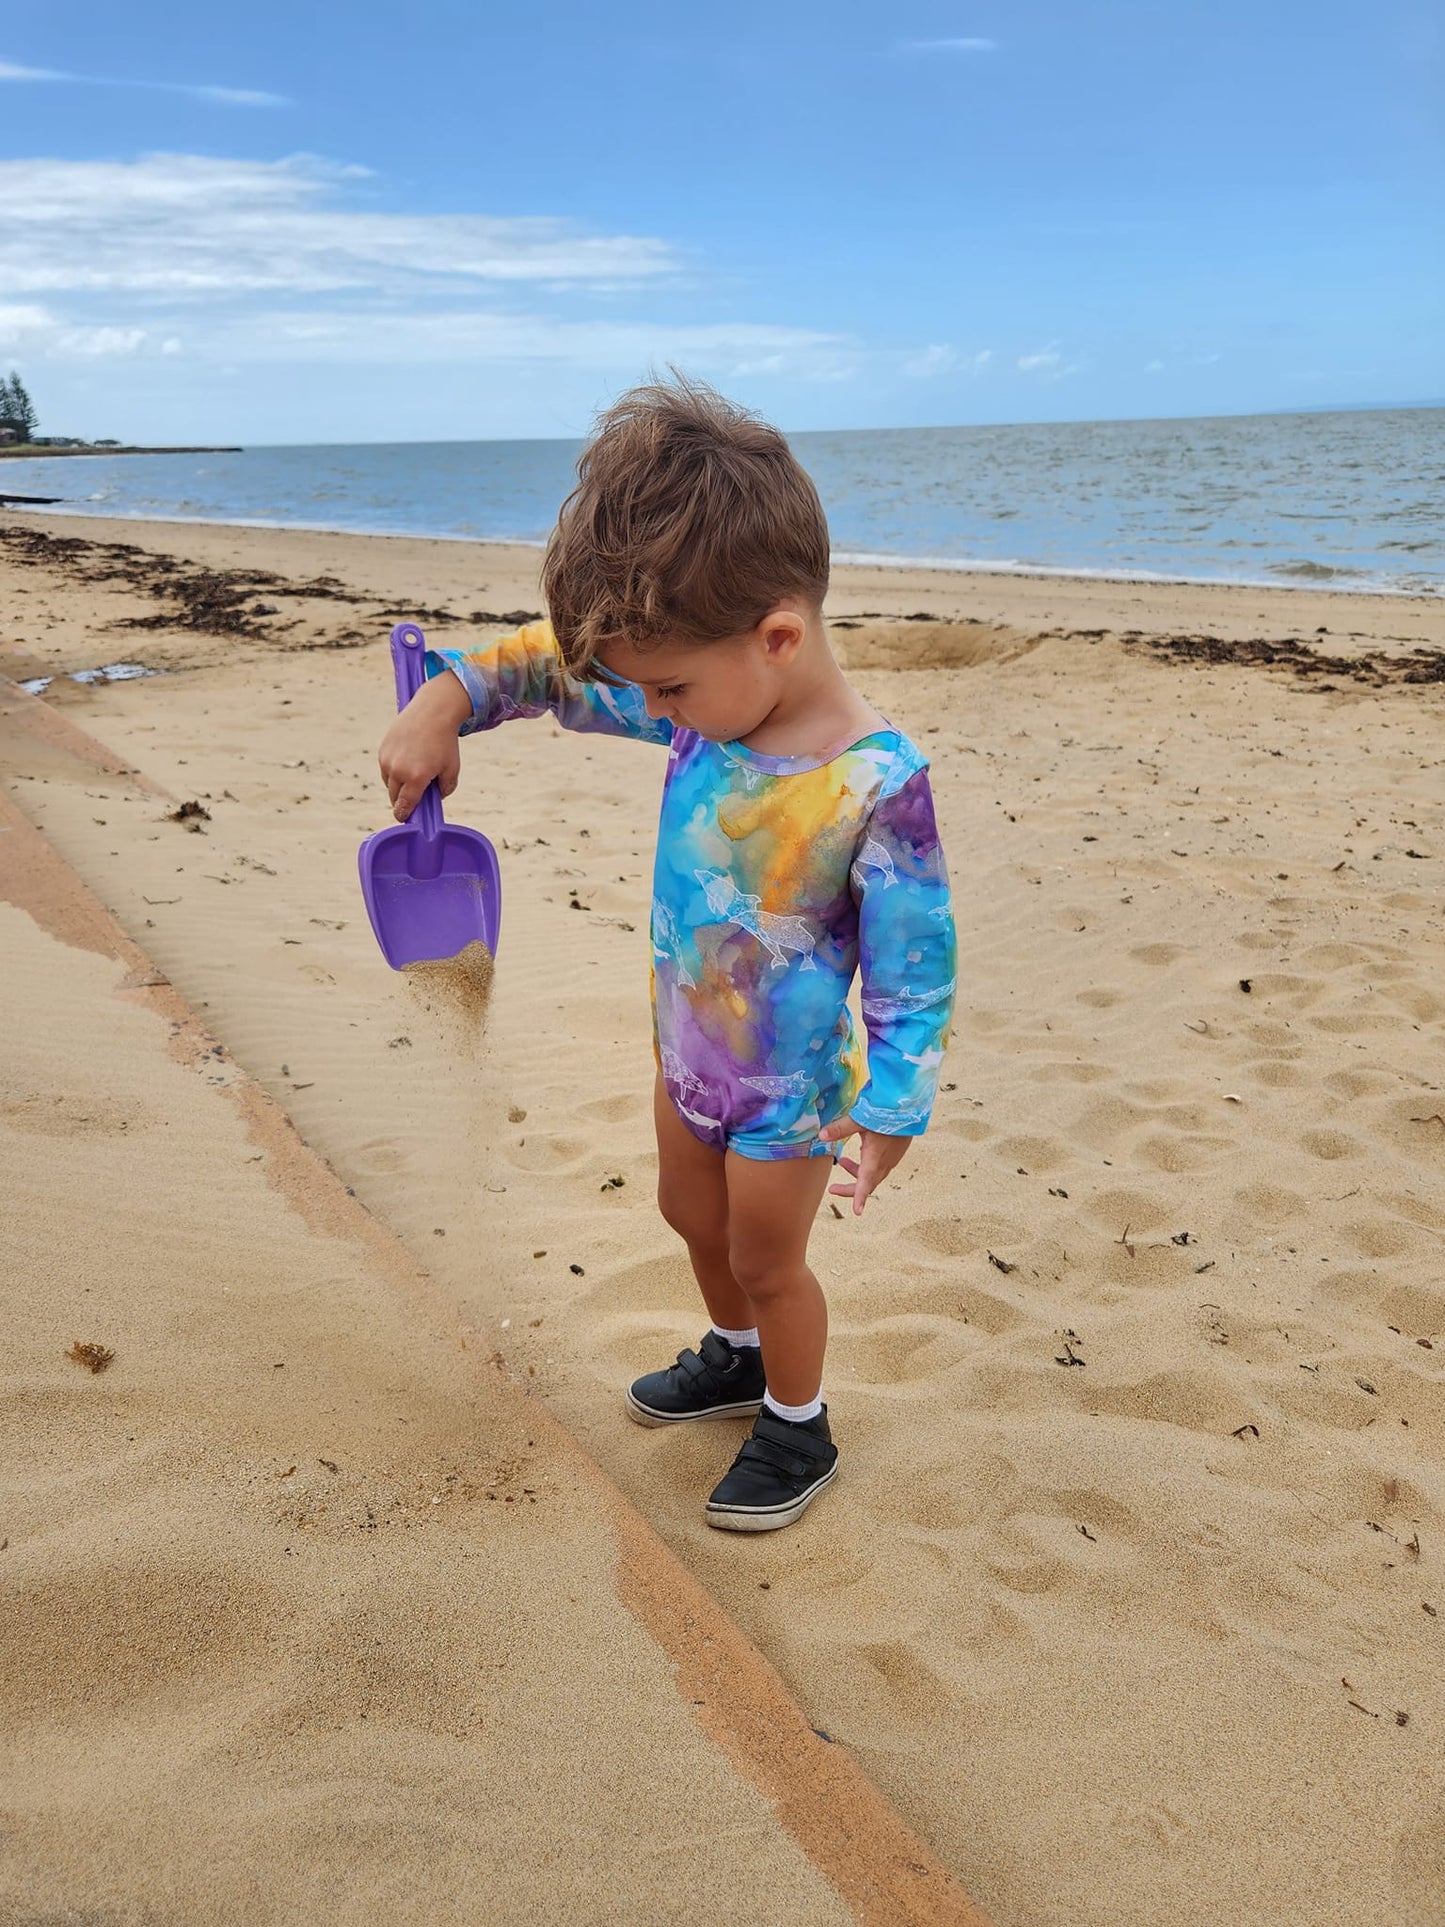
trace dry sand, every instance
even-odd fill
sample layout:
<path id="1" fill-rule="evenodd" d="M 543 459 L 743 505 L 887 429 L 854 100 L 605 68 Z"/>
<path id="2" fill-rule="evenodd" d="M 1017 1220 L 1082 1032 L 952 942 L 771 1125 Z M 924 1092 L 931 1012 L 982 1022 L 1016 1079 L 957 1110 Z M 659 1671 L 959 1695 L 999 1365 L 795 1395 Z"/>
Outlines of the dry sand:
<path id="1" fill-rule="evenodd" d="M 828 1393 L 844 1474 L 798 1530 L 752 1541 L 707 1532 L 700 1501 L 734 1446 L 725 1427 L 647 1434 L 621 1419 L 619 1384 L 698 1337 L 699 1313 L 681 1253 L 652 1210 L 645 938 L 652 827 L 663 764 L 643 748 L 522 724 L 471 741 L 451 811 L 502 849 L 506 917 L 480 1077 L 381 966 L 354 889 L 355 842 L 387 819 L 373 754 L 389 710 L 386 626 L 413 615 L 441 640 L 476 632 L 467 619 L 536 609 L 535 554 L 459 544 L 15 517 L 0 552 L 7 590 L 0 671 L 22 676 L 135 659 L 176 673 L 97 689 L 57 683 L 45 700 L 117 752 L 109 773 L 24 730 L 8 743 L 11 792 L 304 1134 L 629 1497 L 780 1671 L 814 1723 L 860 1763 L 1002 1927 L 1435 1923 L 1445 1919 L 1445 1474 L 1445 1061 L 1442 605 L 1430 601 L 879 571 L 842 571 L 829 610 L 862 690 L 929 750 L 961 915 L 961 1006 L 935 1127 L 859 1224 L 822 1216 L 814 1252 L 834 1309 Z M 111 1524 L 68 1514 L 69 1556 L 104 1572 Z M 65 1239 L 75 1201 L 56 1185 L 37 1212 Z M 57 1356 L 59 1381 L 103 1396 L 120 1364 L 95 1379 Z M 57 1116 L 59 1144 L 91 1153 L 79 1119 Z M 182 1267 L 194 1224 L 156 1238 Z M 359 1375 L 353 1422 L 367 1420 L 375 1382 Z M 56 552 L 45 532 L 109 546 Z M 168 820 L 193 799 L 209 819 Z"/>
<path id="2" fill-rule="evenodd" d="M 424 1015 L 435 1020 L 435 1027 L 464 1051 L 475 1050 L 484 1034 L 495 973 L 495 960 L 485 944 L 477 939 L 451 957 L 405 965 L 402 975 Z"/>
<path id="3" fill-rule="evenodd" d="M 9 801 L 0 795 L 0 942 L 5 960 L 6 1030 L 0 1085 L 5 1404 L 0 1422 L 0 1917 L 8 1926 L 191 1927 L 191 1923 L 442 1923 L 729 1919 L 988 1925 L 843 1753 L 815 1734 L 777 1677 L 541 1406 L 512 1382 L 419 1266 L 349 1193 Z"/>

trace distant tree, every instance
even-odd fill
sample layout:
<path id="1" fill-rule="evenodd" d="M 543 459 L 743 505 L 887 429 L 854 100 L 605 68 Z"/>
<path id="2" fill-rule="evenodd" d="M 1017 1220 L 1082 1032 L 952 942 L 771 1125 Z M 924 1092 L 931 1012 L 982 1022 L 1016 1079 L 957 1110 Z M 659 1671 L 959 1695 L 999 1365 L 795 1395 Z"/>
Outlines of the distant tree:
<path id="1" fill-rule="evenodd" d="M 17 372 L 12 374 L 7 382 L 0 382 L 0 427 L 9 427 L 21 443 L 33 441 L 38 428 L 38 417 L 32 401 Z"/>

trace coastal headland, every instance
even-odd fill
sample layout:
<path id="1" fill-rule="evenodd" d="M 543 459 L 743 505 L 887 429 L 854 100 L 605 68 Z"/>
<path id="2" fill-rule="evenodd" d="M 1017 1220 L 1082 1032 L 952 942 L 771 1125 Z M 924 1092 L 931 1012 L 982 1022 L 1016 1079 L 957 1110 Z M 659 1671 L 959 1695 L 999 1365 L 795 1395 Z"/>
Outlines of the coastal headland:
<path id="1" fill-rule="evenodd" d="M 20 1603 L 0 1623 L 0 1667 L 28 1693 L 23 1758 L 7 1736 L 6 1831 L 45 1880 L 23 1903 L 138 1913 L 165 1882 L 197 1912 L 261 1918 L 255 1882 L 338 1877 L 365 1919 L 357 1878 L 416 1880 L 435 1920 L 461 1919 L 481 1858 L 521 1855 L 525 1920 L 579 1912 L 574 1869 L 695 1850 L 688 1799 L 718 1800 L 730 1871 L 777 1904 L 735 1919 L 969 1919 L 965 1892 L 1000 1927 L 1183 1927 L 1438 1920 L 1445 1909 L 1445 1797 L 1435 1768 L 1445 1716 L 1445 991 L 1445 599 L 871 568 L 837 570 L 827 614 L 858 686 L 928 751 L 960 916 L 960 1006 L 934 1126 L 858 1223 L 822 1212 L 814 1255 L 833 1313 L 827 1394 L 844 1475 L 795 1532 L 738 1541 L 704 1526 L 699 1501 L 733 1443 L 720 1426 L 659 1435 L 626 1424 L 618 1388 L 701 1330 L 684 1256 L 654 1212 L 647 998 L 650 847 L 662 761 L 643 747 L 521 723 L 469 739 L 451 813 L 498 843 L 507 905 L 484 1045 L 460 1052 L 380 961 L 356 891 L 356 842 L 388 820 L 373 751 L 393 706 L 386 632 L 407 617 L 450 646 L 538 612 L 537 551 L 469 543 L 13 514 L 0 516 L 0 769 L 11 809 L 5 919 L 12 1046 L 0 1063 L 12 1404 L 0 1552 Z M 871 1887 L 814 1831 L 790 1765 L 736 1752 L 727 1680 L 676 1656 L 683 1581 L 736 1649 L 762 1655 L 805 1740 L 882 1792 L 863 1834 L 894 1874 L 921 1841 L 912 1885 Z M 34 881 L 53 858 L 111 919 L 110 946 L 77 938 Z M 89 1836 L 83 1758 L 98 1779 L 124 1764 L 130 1825 Z M 560 1778 L 524 1787 L 571 1709 L 583 1730 Z M 678 1572 L 634 1562 L 621 1518 L 654 1528 Z M 65 1356 L 74 1340 L 115 1352 L 99 1376 Z M 550 1799 L 569 1839 L 525 1846 Z M 586 1467 L 621 1497 L 601 1531 Z M 123 662 L 129 681 L 74 679 Z"/>
<path id="2" fill-rule="evenodd" d="M 130 455 L 158 455 L 236 453 L 245 452 L 241 446 L 153 446 L 110 444 L 65 445 L 13 443 L 0 445 L 0 458 L 17 459 L 37 459 L 95 457 Z"/>

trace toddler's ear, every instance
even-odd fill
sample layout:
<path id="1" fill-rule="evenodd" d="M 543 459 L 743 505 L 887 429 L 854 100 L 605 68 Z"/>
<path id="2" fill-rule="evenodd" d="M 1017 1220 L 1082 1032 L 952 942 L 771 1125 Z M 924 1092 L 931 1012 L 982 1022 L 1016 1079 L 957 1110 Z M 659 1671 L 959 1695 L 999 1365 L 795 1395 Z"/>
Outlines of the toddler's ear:
<path id="1" fill-rule="evenodd" d="M 764 643 L 770 660 L 780 665 L 791 661 L 801 647 L 808 627 L 800 612 L 786 608 L 770 610 L 758 626 L 758 632 Z"/>

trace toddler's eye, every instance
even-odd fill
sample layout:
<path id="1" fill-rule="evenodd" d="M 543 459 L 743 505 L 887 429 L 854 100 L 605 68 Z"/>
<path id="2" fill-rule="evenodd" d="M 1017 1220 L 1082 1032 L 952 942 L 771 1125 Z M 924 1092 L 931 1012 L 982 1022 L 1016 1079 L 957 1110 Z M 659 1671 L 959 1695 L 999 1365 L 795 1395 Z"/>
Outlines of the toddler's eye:
<path id="1" fill-rule="evenodd" d="M 682 693 L 683 685 L 676 685 L 667 687 L 659 687 L 657 693 L 659 698 L 664 699 L 674 698 Z"/>

